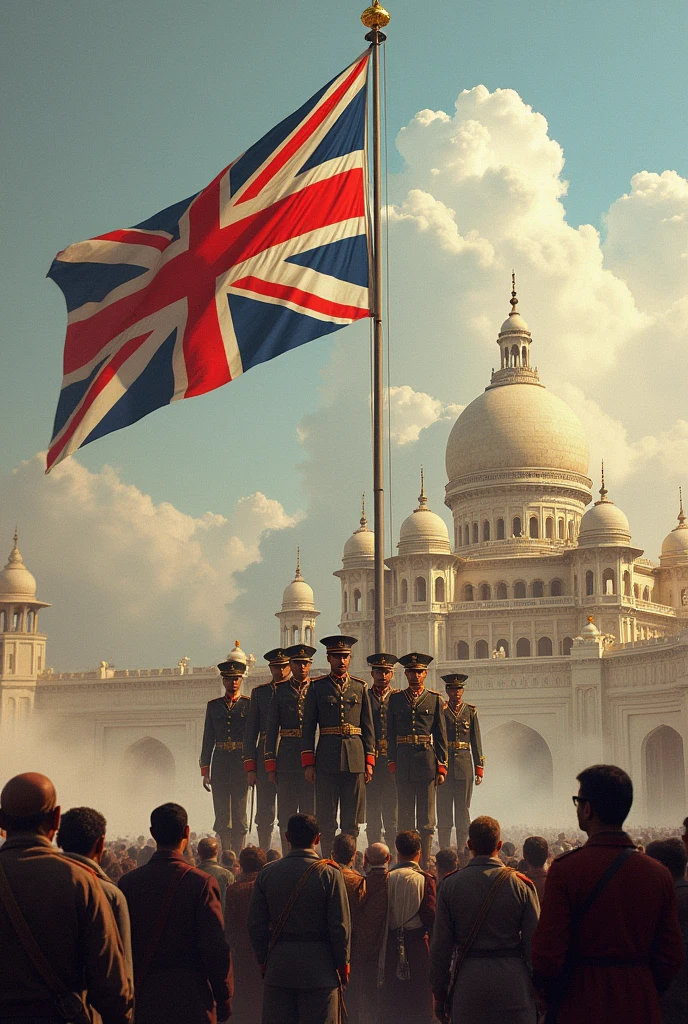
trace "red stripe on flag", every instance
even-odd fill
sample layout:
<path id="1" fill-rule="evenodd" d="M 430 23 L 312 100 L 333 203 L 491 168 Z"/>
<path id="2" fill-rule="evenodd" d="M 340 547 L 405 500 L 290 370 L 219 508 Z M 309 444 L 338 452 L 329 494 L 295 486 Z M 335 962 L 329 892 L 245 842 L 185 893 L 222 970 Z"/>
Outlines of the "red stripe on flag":
<path id="1" fill-rule="evenodd" d="M 137 231 L 133 229 L 122 229 L 109 232 L 97 237 L 94 241 L 101 240 L 119 242 L 124 244 L 137 245 L 145 245 L 156 249 L 162 252 L 170 245 L 171 238 L 149 233 Z"/>
<path id="2" fill-rule="evenodd" d="M 314 131 L 319 127 L 359 75 L 362 69 L 366 66 L 369 58 L 367 54 L 356 66 L 349 76 L 321 106 L 317 107 L 315 111 L 277 155 L 248 188 L 236 201 L 237 206 L 259 195 L 263 188 L 281 169 Z"/>
<path id="3" fill-rule="evenodd" d="M 310 309 L 328 316 L 344 319 L 354 320 L 369 316 L 369 312 L 367 308 L 345 305 L 328 300 L 314 294 L 296 288 L 262 280 L 252 276 L 248 276 L 233 283 L 232 287 L 283 300 L 290 301 L 306 309 Z"/>

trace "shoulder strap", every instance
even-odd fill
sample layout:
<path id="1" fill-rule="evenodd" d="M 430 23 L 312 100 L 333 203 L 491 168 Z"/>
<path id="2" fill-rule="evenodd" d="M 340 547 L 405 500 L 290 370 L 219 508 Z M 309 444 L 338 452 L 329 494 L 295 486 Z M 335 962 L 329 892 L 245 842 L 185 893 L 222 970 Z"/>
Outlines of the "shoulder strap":
<path id="1" fill-rule="evenodd" d="M 38 945 L 11 890 L 4 868 L 0 862 L 0 894 L 6 911 L 20 943 L 34 968 L 44 983 L 56 997 L 62 998 L 68 994 L 68 990 L 66 986 L 53 969 Z"/>
<path id="2" fill-rule="evenodd" d="M 629 857 L 638 851 L 635 846 L 629 846 L 622 849 L 603 874 L 594 886 L 581 906 L 573 916 L 571 924 L 571 929 L 577 928 L 584 917 L 588 912 L 601 894 Z"/>
<path id="3" fill-rule="evenodd" d="M 461 966 L 468 955 L 478 935 L 483 923 L 496 896 L 503 883 L 513 872 L 512 868 L 504 867 L 497 874 L 471 928 L 470 932 L 465 942 L 457 954 L 455 961 L 450 985 L 447 998 L 447 1005 L 451 1005 L 452 996 Z"/>
<path id="4" fill-rule="evenodd" d="M 290 915 L 305 884 L 310 876 L 324 863 L 331 863 L 316 860 L 309 865 L 295 886 L 284 908 L 276 921 L 271 934 L 268 947 L 267 956 L 269 957 L 270 953 L 279 939 Z"/>
<path id="5" fill-rule="evenodd" d="M 135 976 L 135 986 L 139 991 L 149 972 L 154 957 L 159 945 L 174 899 L 182 880 L 191 869 L 189 866 L 185 866 L 183 871 L 172 879 L 165 893 L 156 918 L 150 938 L 144 953 L 141 966 Z"/>

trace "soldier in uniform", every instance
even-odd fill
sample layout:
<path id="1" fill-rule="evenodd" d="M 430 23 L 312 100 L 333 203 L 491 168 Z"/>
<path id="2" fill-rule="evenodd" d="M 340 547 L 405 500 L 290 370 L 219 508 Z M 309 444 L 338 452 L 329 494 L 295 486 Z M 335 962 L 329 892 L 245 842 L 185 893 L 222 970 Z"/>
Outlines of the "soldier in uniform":
<path id="1" fill-rule="evenodd" d="M 372 777 L 375 760 L 375 737 L 367 685 L 364 680 L 348 675 L 352 646 L 358 641 L 352 636 L 330 636 L 319 641 L 326 647 L 331 674 L 312 681 L 305 702 L 301 757 L 307 780 L 315 785 L 316 811 L 322 832 L 322 851 L 329 855 L 336 831 L 338 810 L 341 831 L 357 838 L 360 824 L 365 818 L 365 784 Z M 320 729 L 317 752 L 315 746 L 316 727 Z"/>
<path id="2" fill-rule="evenodd" d="M 257 686 L 251 691 L 250 704 L 244 737 L 243 760 L 249 786 L 256 787 L 257 805 L 255 819 L 257 830 L 259 847 L 267 851 L 270 847 L 275 818 L 276 787 L 274 781 L 268 778 L 264 763 L 264 746 L 267 724 L 268 709 L 273 695 L 277 687 L 290 678 L 289 658 L 281 647 L 267 652 L 263 657 L 267 661 L 272 677 L 271 682 Z"/>
<path id="3" fill-rule="evenodd" d="M 398 814 L 398 825 L 401 830 L 417 830 L 421 834 L 423 867 L 427 866 L 436 822 L 435 791 L 445 780 L 447 772 L 447 741 L 442 698 L 438 692 L 426 689 L 424 685 L 428 666 L 434 659 L 429 655 L 413 652 L 399 659 L 405 670 L 408 686 L 405 690 L 395 691 L 390 695 L 388 707 L 388 766 L 396 781 Z"/>
<path id="4" fill-rule="evenodd" d="M 367 657 L 367 661 L 370 666 L 373 683 L 369 693 L 375 731 L 376 747 L 376 769 L 366 789 L 366 830 L 368 845 L 381 842 L 383 833 L 389 846 L 397 832 L 397 796 L 395 782 L 388 769 L 388 757 L 387 722 L 389 698 L 392 692 L 391 683 L 397 658 L 392 655 L 381 653 Z"/>
<path id="5" fill-rule="evenodd" d="M 250 703 L 249 698 L 240 694 L 241 682 L 247 667 L 245 655 L 237 648 L 229 655 L 228 660 L 218 665 L 225 690 L 225 695 L 208 702 L 207 707 L 200 762 L 204 788 L 212 793 L 215 816 L 214 828 L 221 841 L 223 849 L 239 850 L 243 847 L 248 829 L 246 809 L 248 784 L 242 756 L 245 727 Z"/>
<path id="6" fill-rule="evenodd" d="M 476 706 L 463 702 L 464 684 L 468 677 L 458 672 L 442 676 L 448 698 L 444 705 L 444 712 L 449 756 L 447 783 L 437 792 L 438 835 L 440 849 L 447 849 L 450 845 L 452 824 L 456 829 L 456 846 L 459 851 L 464 851 L 470 822 L 470 806 L 473 784 L 480 785 L 484 772 L 484 760 Z"/>
<path id="7" fill-rule="evenodd" d="M 283 855 L 287 853 L 286 826 L 290 817 L 298 812 L 312 814 L 314 809 L 314 788 L 305 778 L 301 763 L 301 746 L 305 701 L 310 684 L 309 673 L 316 648 L 298 643 L 286 649 L 285 654 L 288 658 L 292 675 L 288 683 L 276 687 L 267 715 L 265 746 L 265 769 L 268 778 L 277 788 L 278 816 Z"/>

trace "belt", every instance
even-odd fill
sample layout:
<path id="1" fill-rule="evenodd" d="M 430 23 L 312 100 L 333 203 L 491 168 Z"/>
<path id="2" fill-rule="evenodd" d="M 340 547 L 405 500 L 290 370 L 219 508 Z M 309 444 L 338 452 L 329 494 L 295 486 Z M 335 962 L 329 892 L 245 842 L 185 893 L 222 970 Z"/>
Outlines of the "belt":
<path id="1" fill-rule="evenodd" d="M 470 749 L 470 745 L 468 742 L 458 741 L 448 741 L 448 749 L 453 750 L 466 750 Z"/>
<path id="2" fill-rule="evenodd" d="M 296 729 L 280 729 L 280 734 L 281 738 L 302 738 L 302 731 L 301 727 Z"/>
<path id="3" fill-rule="evenodd" d="M 380 739 L 377 746 L 377 753 L 380 754 L 386 755 L 388 751 L 388 741 L 385 739 Z"/>
<path id="4" fill-rule="evenodd" d="M 215 750 L 228 751 L 240 750 L 243 749 L 243 743 L 240 741 L 229 741 L 227 742 L 216 742 L 215 746 Z"/>
<path id="5" fill-rule="evenodd" d="M 348 723 L 344 723 L 342 726 L 330 727 L 320 727 L 320 734 L 322 735 L 360 736 L 362 732 L 361 727 L 356 727 Z"/>
<path id="6" fill-rule="evenodd" d="M 523 958 L 523 950 L 519 947 L 512 948 L 492 949 L 472 949 L 466 954 L 470 958 L 481 958 L 490 959 L 495 958 L 499 959 L 506 958 Z"/>
<path id="7" fill-rule="evenodd" d="M 432 737 L 429 735 L 409 735 L 405 736 L 397 736 L 397 744 L 405 744 L 427 746 L 430 744 Z"/>

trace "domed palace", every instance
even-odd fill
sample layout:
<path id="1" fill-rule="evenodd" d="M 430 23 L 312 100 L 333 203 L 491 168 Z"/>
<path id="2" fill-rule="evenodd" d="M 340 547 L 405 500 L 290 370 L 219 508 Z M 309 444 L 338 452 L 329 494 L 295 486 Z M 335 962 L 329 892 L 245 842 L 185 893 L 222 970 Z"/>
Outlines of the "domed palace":
<path id="1" fill-rule="evenodd" d="M 598 501 L 592 501 L 588 445 L 583 426 L 569 407 L 547 390 L 531 360 L 532 335 L 520 313 L 514 289 L 510 313 L 497 335 L 500 359 L 487 388 L 459 415 L 447 442 L 445 502 L 454 520 L 451 543 L 445 521 L 431 510 L 422 477 L 418 505 L 401 525 L 396 555 L 386 560 L 386 648 L 398 654 L 417 649 L 434 655 L 428 684 L 442 690 L 441 675 L 454 670 L 468 674 L 465 699 L 478 707 L 486 749 L 486 781 L 492 779 L 507 803 L 525 791 L 544 804 L 571 791 L 576 771 L 595 761 L 612 761 L 631 769 L 637 786 L 635 820 L 657 821 L 684 815 L 688 802 L 684 749 L 688 739 L 688 526 L 681 501 L 678 523 L 664 541 L 658 565 L 633 544 L 628 519 L 609 497 L 603 471 Z M 373 649 L 373 534 L 363 513 L 359 529 L 346 542 L 341 570 L 341 631 L 360 637 L 352 670 L 365 673 L 365 655 Z M 481 787 L 479 803 L 494 807 L 493 786 Z"/>

